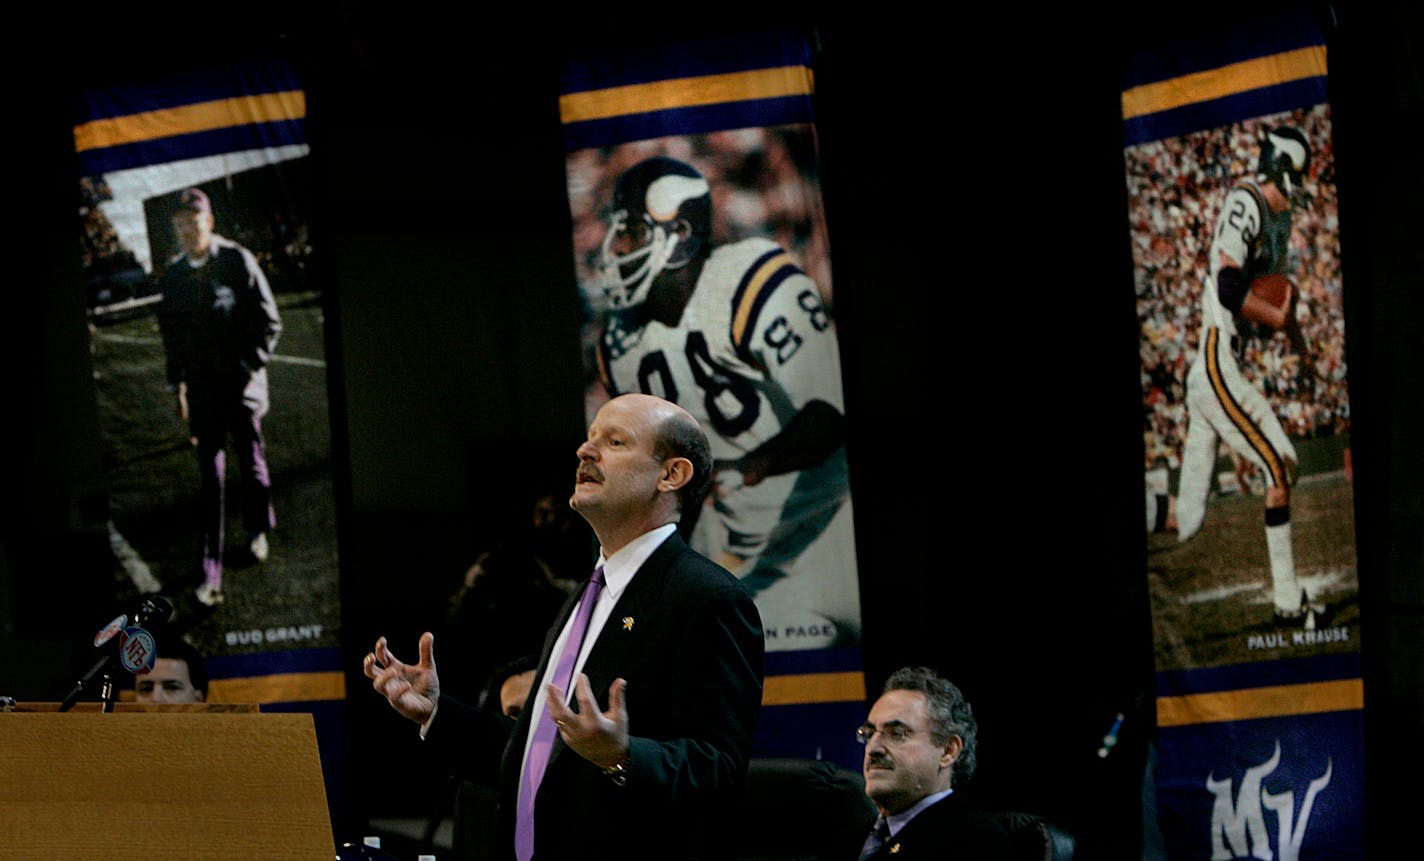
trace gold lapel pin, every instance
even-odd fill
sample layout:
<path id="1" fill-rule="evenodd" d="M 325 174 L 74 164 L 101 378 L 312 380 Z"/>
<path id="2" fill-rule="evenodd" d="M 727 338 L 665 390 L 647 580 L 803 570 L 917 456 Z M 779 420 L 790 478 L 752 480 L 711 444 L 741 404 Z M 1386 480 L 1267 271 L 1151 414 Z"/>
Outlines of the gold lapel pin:
<path id="1" fill-rule="evenodd" d="M 634 618 L 631 616 L 626 616 L 622 619 L 622 623 L 624 630 L 631 631 L 634 625 Z"/>
<path id="2" fill-rule="evenodd" d="M 901 848 L 901 844 L 897 843 L 890 848 L 890 854 L 898 854 Z"/>

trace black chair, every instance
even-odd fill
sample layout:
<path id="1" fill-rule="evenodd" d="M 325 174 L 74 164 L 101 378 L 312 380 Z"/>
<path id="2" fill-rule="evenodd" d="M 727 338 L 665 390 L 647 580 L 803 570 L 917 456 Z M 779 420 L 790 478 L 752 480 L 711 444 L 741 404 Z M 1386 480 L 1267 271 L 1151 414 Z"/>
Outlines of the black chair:
<path id="1" fill-rule="evenodd" d="M 738 839 L 742 861 L 827 861 L 846 857 L 848 847 L 859 847 L 874 822 L 877 811 L 865 793 L 862 774 L 825 761 L 793 758 L 756 758 L 751 761 L 739 820 L 742 833 Z"/>
<path id="2" fill-rule="evenodd" d="M 1072 861 L 1076 848 L 1076 841 L 1072 834 L 1060 826 L 1039 815 L 1020 811 L 1004 811 L 990 814 L 1000 822 L 1009 833 L 1014 843 L 1016 861 Z"/>

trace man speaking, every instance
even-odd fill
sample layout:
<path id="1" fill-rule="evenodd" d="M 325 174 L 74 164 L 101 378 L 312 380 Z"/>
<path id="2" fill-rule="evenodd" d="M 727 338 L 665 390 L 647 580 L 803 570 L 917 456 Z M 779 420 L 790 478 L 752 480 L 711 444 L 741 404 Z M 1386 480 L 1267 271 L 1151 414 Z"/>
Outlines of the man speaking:
<path id="1" fill-rule="evenodd" d="M 440 695 L 430 632 L 421 637 L 417 664 L 401 663 L 381 638 L 364 660 L 364 673 L 395 710 L 418 723 L 433 753 L 463 777 L 499 787 L 497 846 L 501 856 L 526 861 L 584 857 L 731 858 L 732 810 L 743 788 L 762 690 L 764 641 L 759 615 L 749 591 L 732 575 L 688 547 L 676 530 L 682 513 L 696 511 L 710 483 L 712 462 L 707 437 L 692 416 L 671 402 L 643 394 L 627 394 L 603 404 L 577 451 L 578 465 L 570 505 L 588 521 L 601 545 L 595 572 L 565 607 L 545 641 L 536 684 L 517 721 Z"/>

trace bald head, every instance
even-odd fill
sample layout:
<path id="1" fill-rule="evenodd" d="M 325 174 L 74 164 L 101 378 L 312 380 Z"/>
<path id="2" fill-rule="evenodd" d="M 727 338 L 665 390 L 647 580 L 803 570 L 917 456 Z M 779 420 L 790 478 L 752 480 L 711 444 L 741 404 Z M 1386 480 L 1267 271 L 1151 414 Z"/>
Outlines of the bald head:
<path id="1" fill-rule="evenodd" d="M 626 395 L 622 397 L 646 398 L 657 403 L 656 408 L 663 417 L 654 444 L 654 456 L 661 460 L 672 458 L 686 458 L 694 471 L 691 477 L 678 491 L 679 511 L 684 512 L 691 511 L 701 504 L 711 483 L 713 462 L 708 438 L 695 418 L 683 408 L 668 401 L 645 395 Z"/>
<path id="2" fill-rule="evenodd" d="M 608 556 L 632 539 L 660 525 L 680 520 L 681 512 L 701 503 L 710 480 L 712 462 L 708 440 L 695 419 L 687 411 L 668 400 L 637 393 L 618 396 L 602 405 L 589 427 L 587 439 L 578 449 L 579 465 L 570 505 L 589 521 Z"/>

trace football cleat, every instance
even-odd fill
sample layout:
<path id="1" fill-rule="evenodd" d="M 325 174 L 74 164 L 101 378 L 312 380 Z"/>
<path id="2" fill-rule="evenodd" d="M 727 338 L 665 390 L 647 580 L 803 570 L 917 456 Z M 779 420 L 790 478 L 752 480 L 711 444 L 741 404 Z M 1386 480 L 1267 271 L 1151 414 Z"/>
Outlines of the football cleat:
<path id="1" fill-rule="evenodd" d="M 1324 604 L 1313 604 L 1309 601 L 1307 593 L 1303 589 L 1300 604 L 1297 609 L 1286 611 L 1276 606 L 1273 618 L 1276 627 L 1299 628 L 1306 630 L 1316 630 L 1321 626 L 1328 623 L 1328 610 Z"/>
<path id="2" fill-rule="evenodd" d="M 196 588 L 195 594 L 198 601 L 208 607 L 214 607 L 224 602 L 225 598 L 219 585 L 210 584 L 205 582 Z"/>
<path id="3" fill-rule="evenodd" d="M 269 556 L 269 545 L 267 536 L 265 531 L 249 535 L 249 550 L 254 559 L 259 562 L 265 562 Z"/>

